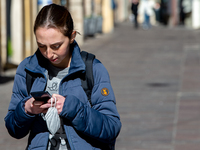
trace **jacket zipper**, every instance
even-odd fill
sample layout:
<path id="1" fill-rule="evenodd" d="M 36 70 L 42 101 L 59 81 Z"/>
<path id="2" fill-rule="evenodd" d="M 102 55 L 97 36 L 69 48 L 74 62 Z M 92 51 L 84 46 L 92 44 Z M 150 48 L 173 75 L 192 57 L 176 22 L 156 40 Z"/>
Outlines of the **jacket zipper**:
<path id="1" fill-rule="evenodd" d="M 64 125 L 64 124 L 63 122 L 63 127 L 65 131 L 66 137 L 67 135 L 67 140 L 69 144 L 70 149 L 67 150 L 74 150 L 73 141 L 72 143 L 71 138 L 69 132 L 69 127 Z M 72 72 L 71 74 L 67 74 L 61 81 L 59 87 L 59 94 L 62 95 L 63 95 L 62 84 L 64 79 L 66 79 L 69 75 L 73 74 Z M 66 80 L 66 81 L 70 81 L 68 80 L 70 79 Z"/>

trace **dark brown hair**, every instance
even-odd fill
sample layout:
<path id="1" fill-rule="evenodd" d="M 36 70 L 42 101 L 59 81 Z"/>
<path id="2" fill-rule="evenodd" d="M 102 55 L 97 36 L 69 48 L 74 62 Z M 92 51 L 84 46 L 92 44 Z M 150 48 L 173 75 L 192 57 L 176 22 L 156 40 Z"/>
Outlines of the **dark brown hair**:
<path id="1" fill-rule="evenodd" d="M 34 34 L 38 28 L 41 27 L 50 28 L 54 28 L 59 29 L 62 34 L 70 38 L 71 35 L 74 29 L 73 20 L 70 13 L 69 12 L 66 7 L 54 4 L 50 4 L 43 7 L 38 14 L 35 21 L 34 28 Z"/>

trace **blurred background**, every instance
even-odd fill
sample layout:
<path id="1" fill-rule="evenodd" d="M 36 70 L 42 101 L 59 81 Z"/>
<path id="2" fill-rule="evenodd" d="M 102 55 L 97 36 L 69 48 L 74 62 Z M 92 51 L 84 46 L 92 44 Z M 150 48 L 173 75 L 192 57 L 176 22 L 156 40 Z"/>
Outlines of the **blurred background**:
<path id="1" fill-rule="evenodd" d="M 66 6 L 70 11 L 74 20 L 75 24 L 75 30 L 81 33 L 81 36 L 77 36 L 77 41 L 81 46 L 88 37 L 93 37 L 97 34 L 101 34 L 113 32 L 115 28 L 118 23 L 126 21 L 130 21 L 134 22 L 134 15 L 131 10 L 131 2 L 136 0 L 1 0 L 0 3 L 0 70 L 1 75 L 4 71 L 17 65 L 26 57 L 32 54 L 36 51 L 37 47 L 33 33 L 33 26 L 35 18 L 39 10 L 45 5 L 52 3 L 54 3 Z M 183 25 L 186 27 L 196 29 L 200 28 L 200 0 L 147 0 L 151 3 L 148 7 L 151 12 L 148 17 L 152 26 L 156 26 L 160 25 L 173 27 Z M 137 19 L 139 24 L 142 24 L 146 18 L 145 17 L 145 0 L 140 0 L 138 8 L 138 15 Z"/>
<path id="2" fill-rule="evenodd" d="M 19 140 L 13 138 L 8 134 L 3 120 L 6 115 L 12 92 L 13 81 L 17 66 L 24 58 L 34 53 L 37 48 L 33 31 L 33 25 L 37 14 L 42 7 L 47 4 L 54 3 L 65 6 L 69 9 L 74 20 L 75 30 L 81 34 L 75 37 L 81 49 L 95 54 L 108 70 L 113 88 L 116 98 L 118 110 L 121 118 L 122 128 L 116 143 L 116 150 L 199 150 L 200 144 L 200 66 L 200 0 L 0 0 L 0 108 L 0 149 L 9 150 L 13 149 L 20 150 L 25 149 L 27 142 L 27 137 Z"/>

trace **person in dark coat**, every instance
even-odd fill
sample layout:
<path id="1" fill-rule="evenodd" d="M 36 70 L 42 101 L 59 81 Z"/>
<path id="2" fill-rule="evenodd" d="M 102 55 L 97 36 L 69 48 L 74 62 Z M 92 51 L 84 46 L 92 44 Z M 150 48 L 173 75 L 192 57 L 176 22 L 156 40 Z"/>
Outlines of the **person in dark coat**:
<path id="1" fill-rule="evenodd" d="M 138 28 L 138 10 L 139 0 L 131 0 L 131 7 L 132 13 L 134 16 L 134 24 L 135 28 Z"/>

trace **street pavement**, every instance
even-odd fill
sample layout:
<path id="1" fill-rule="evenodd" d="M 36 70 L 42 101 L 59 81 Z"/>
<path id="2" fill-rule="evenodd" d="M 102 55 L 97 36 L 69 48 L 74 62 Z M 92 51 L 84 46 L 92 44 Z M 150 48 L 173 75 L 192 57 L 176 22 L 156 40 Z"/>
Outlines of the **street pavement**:
<path id="1" fill-rule="evenodd" d="M 109 72 L 117 103 L 116 104 L 121 118 L 122 128 L 116 142 L 116 150 L 200 150 L 200 30 L 195 30 L 183 27 L 177 27 L 173 28 L 161 26 L 153 27 L 149 30 L 144 30 L 140 27 L 137 31 L 130 22 L 125 22 L 117 24 L 113 32 L 109 34 L 99 34 L 94 37 L 86 39 L 85 43 L 81 46 L 82 50 L 88 51 L 94 53 L 98 59 L 102 62 Z M 17 140 L 9 136 L 5 127 L 3 120 L 7 112 L 13 83 L 13 77 L 14 71 L 7 71 L 3 77 L 0 77 L 0 136 L 0 149 L 5 150 L 12 150 L 10 149 L 20 150 L 24 149 L 27 142 L 27 137 L 23 139 Z"/>

